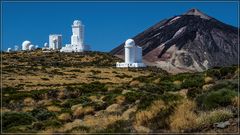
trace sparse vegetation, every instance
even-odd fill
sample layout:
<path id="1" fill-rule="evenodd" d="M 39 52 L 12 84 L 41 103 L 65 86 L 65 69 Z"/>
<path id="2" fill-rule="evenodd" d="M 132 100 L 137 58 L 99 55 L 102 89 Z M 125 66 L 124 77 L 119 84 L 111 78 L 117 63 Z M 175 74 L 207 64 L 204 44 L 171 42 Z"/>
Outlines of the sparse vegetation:
<path id="1" fill-rule="evenodd" d="M 239 70 L 236 66 L 210 69 L 200 73 L 192 73 L 170 74 L 156 67 L 138 68 L 115 68 L 115 62 L 121 60 L 109 54 L 100 52 L 68 53 L 59 53 L 55 52 L 47 53 L 37 52 L 31 52 L 7 53 L 3 54 L 2 69 L 3 69 L 2 96 L 3 128 L 4 132 L 21 133 L 97 133 L 127 133 L 131 132 L 135 133 L 176 132 L 212 132 L 213 123 L 217 122 L 230 121 L 232 125 L 230 129 L 235 129 L 236 125 L 237 110 L 239 106 L 238 87 L 238 76 Z M 224 131 L 220 129 L 218 132 Z"/>

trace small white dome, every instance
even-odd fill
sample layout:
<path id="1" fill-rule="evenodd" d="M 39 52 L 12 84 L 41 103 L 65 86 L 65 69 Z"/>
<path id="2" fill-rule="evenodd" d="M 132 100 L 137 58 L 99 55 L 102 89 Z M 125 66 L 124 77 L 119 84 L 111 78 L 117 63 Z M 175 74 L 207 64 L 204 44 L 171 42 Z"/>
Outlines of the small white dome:
<path id="1" fill-rule="evenodd" d="M 34 50 L 35 48 L 35 46 L 31 44 L 29 47 L 29 50 Z"/>
<path id="2" fill-rule="evenodd" d="M 12 50 L 13 49 L 9 48 L 8 47 L 7 52 L 11 52 Z"/>
<path id="3" fill-rule="evenodd" d="M 73 25 L 78 26 L 81 24 L 81 21 L 77 20 L 74 20 Z"/>
<path id="4" fill-rule="evenodd" d="M 18 51 L 19 49 L 18 45 L 15 45 L 14 48 L 15 51 Z"/>
<path id="5" fill-rule="evenodd" d="M 23 42 L 22 45 L 22 50 L 28 50 L 30 45 L 31 45 L 31 42 L 27 40 Z"/>
<path id="6" fill-rule="evenodd" d="M 125 46 L 135 46 L 135 41 L 133 39 L 129 39 L 125 41 Z"/>

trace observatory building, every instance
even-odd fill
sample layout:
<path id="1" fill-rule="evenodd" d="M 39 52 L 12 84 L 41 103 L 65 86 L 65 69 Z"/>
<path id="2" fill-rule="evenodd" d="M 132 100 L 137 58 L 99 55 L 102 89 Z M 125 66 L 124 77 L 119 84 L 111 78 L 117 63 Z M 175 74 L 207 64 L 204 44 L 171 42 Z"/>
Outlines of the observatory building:
<path id="1" fill-rule="evenodd" d="M 76 20 L 73 22 L 72 29 L 71 44 L 66 44 L 66 46 L 61 48 L 60 52 L 79 52 L 88 51 L 90 49 L 89 46 L 85 45 L 84 42 L 84 25 L 80 22 L 82 21 Z"/>
<path id="2" fill-rule="evenodd" d="M 143 63 L 142 62 L 142 48 L 138 46 L 136 46 L 134 41 L 133 39 L 130 39 L 126 40 L 125 44 L 124 48 L 125 46 L 125 61 L 126 62 L 122 63 L 117 62 L 116 64 L 116 67 L 145 67 L 147 66 Z"/>
<path id="3" fill-rule="evenodd" d="M 22 45 L 22 49 L 23 51 L 28 50 L 29 50 L 29 46 L 31 45 L 31 42 L 27 40 L 23 42 Z"/>
<path id="4" fill-rule="evenodd" d="M 62 35 L 56 34 L 53 34 L 49 35 L 49 49 L 54 50 L 60 50 L 62 47 Z"/>
<path id="5" fill-rule="evenodd" d="M 13 49 L 9 48 L 8 47 L 7 52 L 12 52 L 12 50 Z"/>

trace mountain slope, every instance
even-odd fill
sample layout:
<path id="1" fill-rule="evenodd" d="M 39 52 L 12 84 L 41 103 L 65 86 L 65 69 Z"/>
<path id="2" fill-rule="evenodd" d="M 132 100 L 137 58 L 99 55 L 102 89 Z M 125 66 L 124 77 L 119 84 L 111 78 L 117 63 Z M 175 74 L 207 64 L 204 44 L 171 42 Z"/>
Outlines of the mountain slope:
<path id="1" fill-rule="evenodd" d="M 176 16 L 169 19 L 166 19 L 158 23 L 134 37 L 133 38 L 137 44 L 143 48 L 143 57 L 144 61 L 147 65 L 160 67 L 171 72 L 201 71 L 212 67 L 221 66 L 227 66 L 237 64 L 238 58 L 238 48 L 237 44 L 238 40 L 238 30 L 237 28 L 223 23 L 207 15 L 196 9 L 192 9 L 185 13 L 186 14 Z M 124 44 L 121 45 L 113 49 L 110 53 L 119 57 L 123 59 L 124 49 Z"/>

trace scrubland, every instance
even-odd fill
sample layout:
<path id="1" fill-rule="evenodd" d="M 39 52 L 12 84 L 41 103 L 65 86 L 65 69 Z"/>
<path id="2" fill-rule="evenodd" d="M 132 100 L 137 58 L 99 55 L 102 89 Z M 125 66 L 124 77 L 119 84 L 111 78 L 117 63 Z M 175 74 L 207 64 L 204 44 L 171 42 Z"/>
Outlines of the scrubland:
<path id="1" fill-rule="evenodd" d="M 155 67 L 151 67 L 136 69 L 128 68 L 115 68 L 115 63 L 121 60 L 107 53 L 96 52 L 74 53 L 60 53 L 56 52 L 48 53 L 42 53 L 40 50 L 35 52 L 3 53 L 2 58 L 2 119 L 3 133 L 48 133 L 50 134 L 57 133 L 162 133 L 179 132 L 188 133 L 192 132 L 231 133 L 238 131 L 238 110 L 239 106 L 238 87 L 238 80 L 239 68 L 236 66 L 215 68 L 199 73 L 183 73 L 174 75 Z M 222 129 L 215 127 L 215 123 L 229 121 L 230 125 Z"/>

